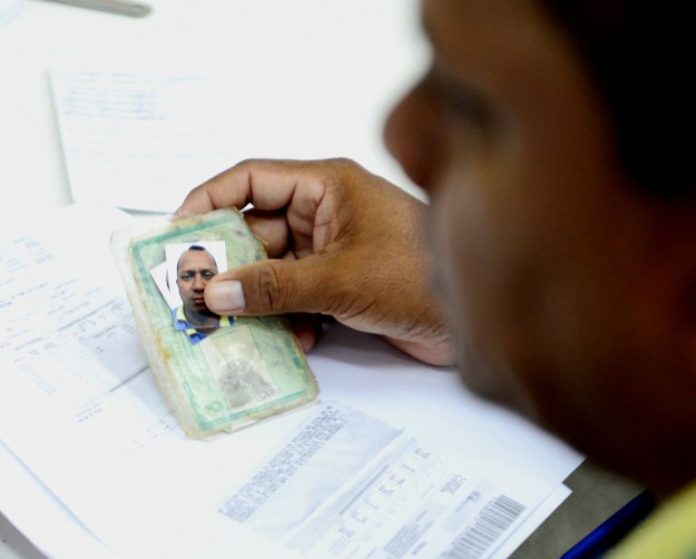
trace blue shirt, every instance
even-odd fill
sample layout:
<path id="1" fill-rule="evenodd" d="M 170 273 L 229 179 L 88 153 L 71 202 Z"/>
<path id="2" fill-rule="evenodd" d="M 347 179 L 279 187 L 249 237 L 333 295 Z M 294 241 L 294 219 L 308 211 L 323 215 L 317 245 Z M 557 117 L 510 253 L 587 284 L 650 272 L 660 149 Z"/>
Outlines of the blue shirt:
<path id="1" fill-rule="evenodd" d="M 199 343 L 209 335 L 208 333 L 198 331 L 186 318 L 184 313 L 183 306 L 180 306 L 172 311 L 172 315 L 174 323 L 175 330 L 179 331 L 183 331 L 188 335 L 191 342 L 194 345 Z M 219 316 L 219 327 L 226 327 L 231 324 L 230 317 L 224 316 Z"/>

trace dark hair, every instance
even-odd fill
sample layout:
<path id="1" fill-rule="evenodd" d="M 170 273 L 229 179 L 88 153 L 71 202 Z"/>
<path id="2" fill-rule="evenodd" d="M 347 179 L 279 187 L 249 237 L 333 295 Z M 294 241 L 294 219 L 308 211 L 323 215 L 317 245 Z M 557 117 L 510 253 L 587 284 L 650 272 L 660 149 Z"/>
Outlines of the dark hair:
<path id="1" fill-rule="evenodd" d="M 696 132 L 696 89 L 693 84 L 693 15 L 696 11 L 690 2 L 653 2 L 622 0 L 542 0 L 542 4 L 569 35 L 604 99 L 615 131 L 619 154 L 630 177 L 648 191 L 673 198 L 696 191 L 696 171 L 693 136 Z"/>
<path id="2" fill-rule="evenodd" d="M 178 274 L 182 258 L 187 252 L 192 251 L 202 251 L 209 252 L 206 248 L 200 245 L 194 245 L 189 246 L 186 250 L 182 251 L 177 262 L 177 274 Z M 217 263 L 214 256 L 209 253 L 216 267 L 217 267 Z"/>

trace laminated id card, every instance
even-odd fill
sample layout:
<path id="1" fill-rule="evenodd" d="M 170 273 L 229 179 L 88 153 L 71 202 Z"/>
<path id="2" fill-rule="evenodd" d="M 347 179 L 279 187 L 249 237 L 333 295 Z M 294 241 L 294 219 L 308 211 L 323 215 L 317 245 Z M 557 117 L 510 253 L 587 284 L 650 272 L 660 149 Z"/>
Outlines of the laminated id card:
<path id="1" fill-rule="evenodd" d="M 222 431 L 232 431 L 264 418 L 311 402 L 319 395 L 317 382 L 294 335 L 282 318 L 274 316 L 256 317 L 218 316 L 208 309 L 203 296 L 207 283 L 218 273 L 266 258 L 265 250 L 237 210 L 225 209 L 172 222 L 163 227 L 143 233 L 128 231 L 117 232 L 113 237 L 112 246 L 151 368 L 186 434 L 194 438 L 204 438 Z"/>

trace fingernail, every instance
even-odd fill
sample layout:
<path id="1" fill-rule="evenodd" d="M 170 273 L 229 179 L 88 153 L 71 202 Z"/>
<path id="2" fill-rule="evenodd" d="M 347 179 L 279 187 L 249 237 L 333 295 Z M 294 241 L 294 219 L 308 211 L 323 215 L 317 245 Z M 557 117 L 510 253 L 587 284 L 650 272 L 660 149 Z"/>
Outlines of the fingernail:
<path id="1" fill-rule="evenodd" d="M 188 210 L 183 208 L 183 207 L 184 206 L 180 207 L 175 211 L 174 216 L 176 218 L 181 218 L 188 217 L 192 215 L 194 215 Z"/>
<path id="2" fill-rule="evenodd" d="M 206 288 L 205 295 L 205 300 L 208 307 L 216 313 L 226 315 L 235 313 L 244 309 L 245 303 L 243 288 L 241 282 L 236 280 L 227 280 L 212 283 Z"/>

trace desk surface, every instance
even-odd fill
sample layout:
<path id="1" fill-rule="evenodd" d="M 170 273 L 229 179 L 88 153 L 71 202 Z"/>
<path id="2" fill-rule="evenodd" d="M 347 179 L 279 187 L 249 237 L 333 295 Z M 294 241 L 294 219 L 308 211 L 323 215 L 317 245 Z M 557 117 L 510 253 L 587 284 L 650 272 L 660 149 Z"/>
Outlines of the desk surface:
<path id="1" fill-rule="evenodd" d="M 570 496 L 518 549 L 510 559 L 534 559 L 557 558 L 639 493 L 641 489 L 635 484 L 601 468 L 590 462 L 586 461 L 568 477 L 565 483 L 573 492 Z"/>

